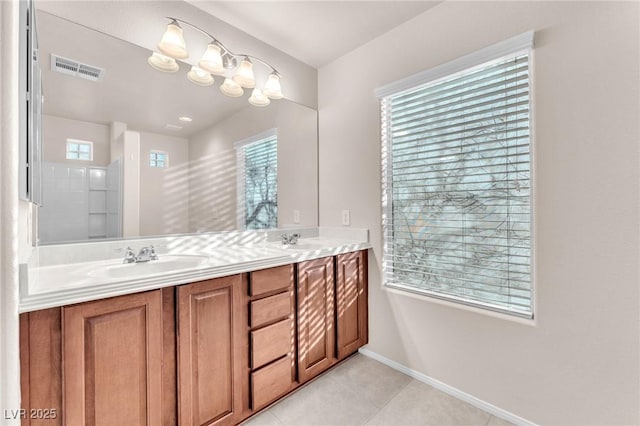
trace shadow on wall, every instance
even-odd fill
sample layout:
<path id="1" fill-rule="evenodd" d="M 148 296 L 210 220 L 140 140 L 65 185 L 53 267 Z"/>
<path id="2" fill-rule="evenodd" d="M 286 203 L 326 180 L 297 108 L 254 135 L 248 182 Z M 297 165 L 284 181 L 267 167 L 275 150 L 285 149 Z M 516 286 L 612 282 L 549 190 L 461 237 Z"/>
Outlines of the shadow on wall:
<path id="1" fill-rule="evenodd" d="M 191 162 L 188 172 L 189 184 L 189 232 L 224 231 L 237 230 L 236 201 L 236 158 L 233 150 L 227 150 L 207 155 Z"/>

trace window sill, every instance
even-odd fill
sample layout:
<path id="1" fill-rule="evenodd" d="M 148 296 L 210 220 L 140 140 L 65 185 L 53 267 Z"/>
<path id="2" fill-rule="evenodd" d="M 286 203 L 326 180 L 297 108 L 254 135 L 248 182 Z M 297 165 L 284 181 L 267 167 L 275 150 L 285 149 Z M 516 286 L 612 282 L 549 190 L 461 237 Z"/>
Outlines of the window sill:
<path id="1" fill-rule="evenodd" d="M 460 309 L 466 311 L 503 320 L 514 322 L 523 325 L 535 327 L 537 326 L 537 322 L 534 316 L 530 318 L 523 317 L 483 308 L 453 301 L 406 289 L 390 285 L 384 284 L 381 286 L 382 290 L 392 294 L 413 298 L 418 300 L 436 304 L 452 308 Z"/>

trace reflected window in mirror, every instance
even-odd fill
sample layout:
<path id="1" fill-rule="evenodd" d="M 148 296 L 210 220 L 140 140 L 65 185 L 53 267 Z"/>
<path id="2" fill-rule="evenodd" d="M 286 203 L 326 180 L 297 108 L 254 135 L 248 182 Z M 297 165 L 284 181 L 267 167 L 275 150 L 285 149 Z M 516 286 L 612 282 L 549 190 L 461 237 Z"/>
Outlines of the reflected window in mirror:
<path id="1" fill-rule="evenodd" d="M 67 139 L 66 148 L 66 159 L 73 160 L 93 161 L 93 142 L 71 139 Z"/>
<path id="2" fill-rule="evenodd" d="M 277 198 L 278 193 L 277 180 L 277 131 L 273 129 L 248 139 L 236 143 L 237 156 L 238 208 L 238 226 L 242 229 L 269 229 L 278 227 Z"/>
<path id="3" fill-rule="evenodd" d="M 160 168 L 164 168 L 168 167 L 168 160 L 169 160 L 167 152 L 159 151 L 150 151 L 150 167 Z"/>

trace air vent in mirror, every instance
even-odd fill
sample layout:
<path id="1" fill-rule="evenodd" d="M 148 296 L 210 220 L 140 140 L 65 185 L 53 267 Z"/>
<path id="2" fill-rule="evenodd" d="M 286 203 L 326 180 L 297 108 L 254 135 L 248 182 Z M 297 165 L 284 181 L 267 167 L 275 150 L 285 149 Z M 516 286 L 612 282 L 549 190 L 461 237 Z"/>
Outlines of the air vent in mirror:
<path id="1" fill-rule="evenodd" d="M 85 64 L 66 58 L 51 53 L 51 70 L 64 74 L 85 79 L 92 81 L 100 81 L 104 76 L 105 70 L 103 69 Z"/>

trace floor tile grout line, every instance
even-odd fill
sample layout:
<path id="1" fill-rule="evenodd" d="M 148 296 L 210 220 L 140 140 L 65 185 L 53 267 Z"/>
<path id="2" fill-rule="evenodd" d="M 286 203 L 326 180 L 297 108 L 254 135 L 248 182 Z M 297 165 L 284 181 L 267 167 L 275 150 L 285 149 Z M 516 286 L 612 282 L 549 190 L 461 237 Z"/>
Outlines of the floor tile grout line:
<path id="1" fill-rule="evenodd" d="M 379 409 L 362 424 L 365 425 L 367 424 L 378 414 L 398 396 L 401 392 L 407 388 L 412 381 L 416 381 L 414 380 L 416 379 L 410 378 L 410 380 L 403 386 L 394 393 Z"/>

